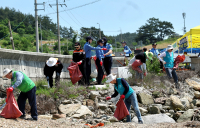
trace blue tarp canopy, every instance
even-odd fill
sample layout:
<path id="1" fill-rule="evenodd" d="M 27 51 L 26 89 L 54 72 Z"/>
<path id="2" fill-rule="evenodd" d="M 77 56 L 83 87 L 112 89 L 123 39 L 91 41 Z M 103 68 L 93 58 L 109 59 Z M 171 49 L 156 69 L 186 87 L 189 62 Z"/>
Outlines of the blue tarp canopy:
<path id="1" fill-rule="evenodd" d="M 192 48 L 192 53 L 200 53 L 200 48 Z M 179 51 L 179 53 L 185 53 L 183 52 L 191 53 L 191 48 L 186 49 L 181 51 Z M 178 53 L 178 51 L 177 49 L 177 51 L 174 53 Z"/>

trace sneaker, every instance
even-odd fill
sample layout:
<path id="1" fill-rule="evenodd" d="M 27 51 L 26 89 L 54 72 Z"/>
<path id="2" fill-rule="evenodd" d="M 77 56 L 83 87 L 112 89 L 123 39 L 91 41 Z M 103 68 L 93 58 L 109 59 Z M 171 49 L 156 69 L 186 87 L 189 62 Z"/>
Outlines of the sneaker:
<path id="1" fill-rule="evenodd" d="M 143 124 L 143 120 L 139 120 L 138 123 L 139 124 Z"/>
<path id="2" fill-rule="evenodd" d="M 26 119 L 26 115 L 22 115 L 18 118 L 22 119 Z"/>
<path id="3" fill-rule="evenodd" d="M 36 121 L 37 121 L 37 118 L 27 118 L 24 120 Z"/>
<path id="4" fill-rule="evenodd" d="M 176 89 L 180 89 L 180 83 L 178 82 L 176 83 L 175 84 Z"/>

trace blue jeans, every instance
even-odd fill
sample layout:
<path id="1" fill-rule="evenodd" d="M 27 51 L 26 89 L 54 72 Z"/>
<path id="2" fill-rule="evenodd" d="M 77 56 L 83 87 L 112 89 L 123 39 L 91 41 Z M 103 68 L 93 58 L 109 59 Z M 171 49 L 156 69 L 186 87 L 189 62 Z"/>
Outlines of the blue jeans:
<path id="1" fill-rule="evenodd" d="M 138 73 L 140 72 L 136 71 L 136 79 L 143 79 L 143 73 Z M 140 64 L 139 68 L 142 70 L 142 68 Z"/>
<path id="2" fill-rule="evenodd" d="M 134 91 L 126 100 L 125 98 L 125 104 L 129 112 L 129 115 L 127 115 L 127 122 L 131 122 L 131 117 L 130 112 L 131 104 L 133 107 L 135 112 L 138 119 L 138 121 L 142 120 L 140 110 L 139 112 L 139 108 L 136 94 Z"/>
<path id="3" fill-rule="evenodd" d="M 167 68 L 165 69 L 167 74 L 167 75 L 169 78 L 170 79 L 173 77 L 175 83 L 178 83 L 178 78 L 175 70 L 172 69 L 174 68 Z"/>

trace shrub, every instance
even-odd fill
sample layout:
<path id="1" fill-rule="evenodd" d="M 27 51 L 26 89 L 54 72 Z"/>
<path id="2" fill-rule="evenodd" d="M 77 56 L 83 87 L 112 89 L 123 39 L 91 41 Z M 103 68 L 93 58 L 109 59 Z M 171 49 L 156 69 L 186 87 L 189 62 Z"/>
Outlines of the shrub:
<path id="1" fill-rule="evenodd" d="M 160 62 L 158 58 L 154 56 L 151 64 L 151 60 L 147 60 L 146 64 L 147 66 L 147 71 L 150 73 L 156 73 L 156 74 L 160 73 L 161 69 L 160 68 Z"/>

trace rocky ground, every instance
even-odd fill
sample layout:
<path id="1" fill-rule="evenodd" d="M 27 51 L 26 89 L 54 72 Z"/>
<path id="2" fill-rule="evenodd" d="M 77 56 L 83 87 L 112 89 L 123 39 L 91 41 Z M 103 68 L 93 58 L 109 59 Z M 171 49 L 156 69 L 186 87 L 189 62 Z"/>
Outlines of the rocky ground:
<path id="1" fill-rule="evenodd" d="M 183 72 L 178 72 L 182 74 L 182 77 L 179 78 L 180 82 L 181 88 L 177 90 L 174 88 L 173 81 L 168 80 L 163 77 L 156 78 L 156 80 L 151 79 L 153 82 L 151 86 L 144 85 L 142 86 L 131 86 L 136 93 L 138 98 L 140 112 L 144 121 L 144 124 L 137 124 L 137 119 L 135 114 L 133 108 L 131 109 L 132 123 L 126 123 L 126 119 L 119 121 L 113 116 L 116 108 L 115 104 L 117 103 L 119 97 L 114 98 L 109 101 L 105 101 L 105 97 L 110 95 L 114 93 L 113 85 L 109 84 L 109 89 L 98 89 L 94 91 L 90 91 L 86 96 L 80 96 L 75 99 L 64 99 L 59 101 L 55 101 L 44 96 L 37 96 L 38 105 L 37 103 L 39 113 L 40 115 L 38 121 L 30 121 L 19 119 L 8 119 L 0 118 L 0 126 L 3 127 L 89 127 L 84 124 L 96 125 L 101 122 L 105 124 L 104 128 L 105 127 L 111 127 L 109 128 L 118 127 L 124 127 L 131 128 L 136 127 L 143 128 L 147 127 L 149 128 L 172 127 L 176 128 L 181 127 L 200 127 L 200 88 L 200 79 L 198 75 L 190 74 L 192 73 L 183 75 Z M 60 102 L 58 106 L 55 106 L 56 102 Z M 27 110 L 31 109 L 27 106 Z"/>

